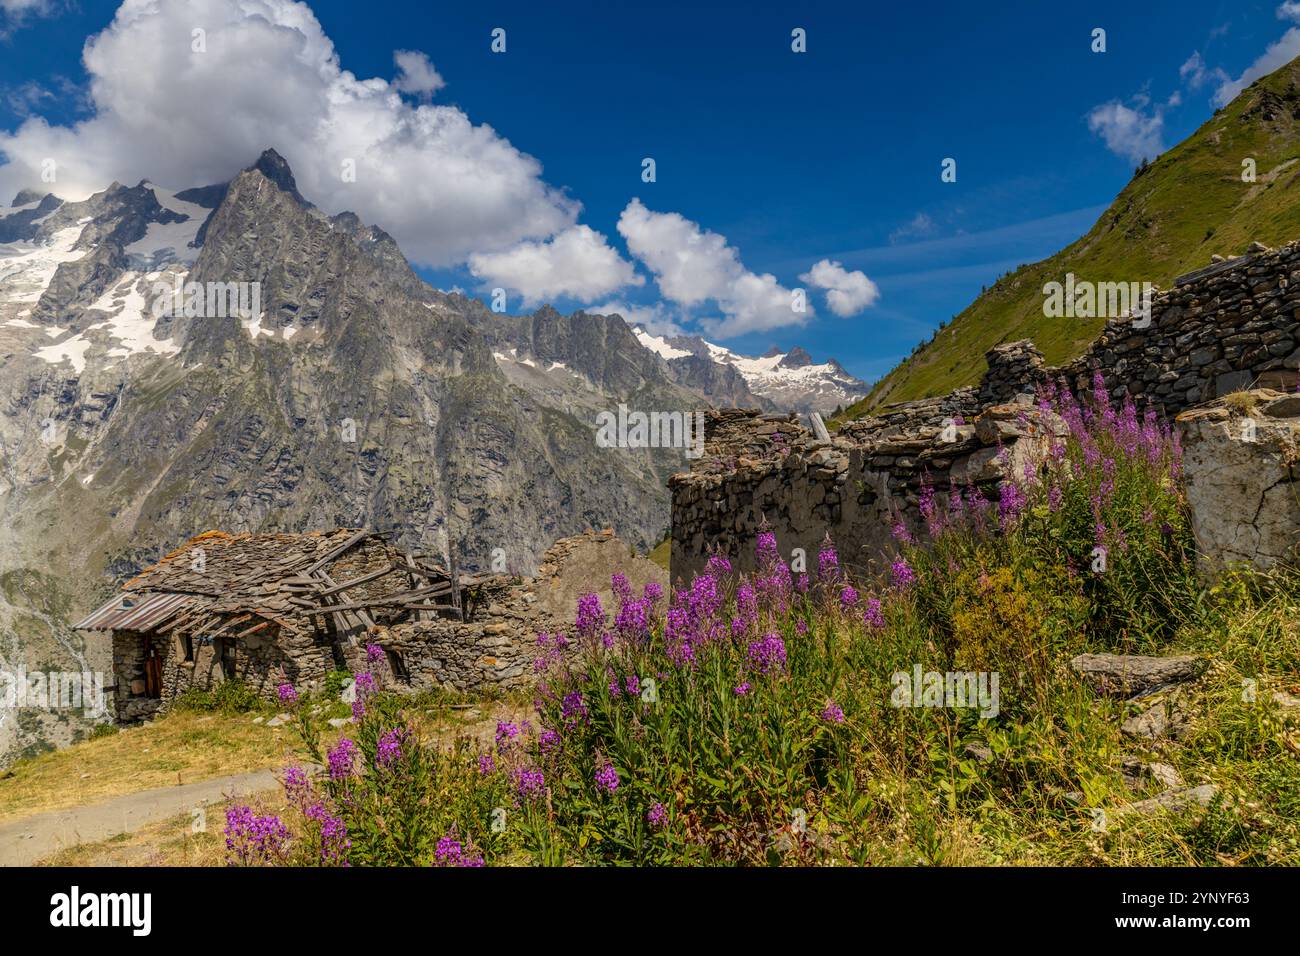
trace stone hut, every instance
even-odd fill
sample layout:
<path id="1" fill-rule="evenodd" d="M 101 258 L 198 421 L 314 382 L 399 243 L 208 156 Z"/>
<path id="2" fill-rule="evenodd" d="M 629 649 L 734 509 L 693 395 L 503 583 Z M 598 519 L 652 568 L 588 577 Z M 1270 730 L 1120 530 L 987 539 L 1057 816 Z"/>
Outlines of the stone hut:
<path id="1" fill-rule="evenodd" d="M 117 595 L 75 625 L 80 630 L 107 632 L 113 649 L 112 708 L 118 721 L 138 720 L 164 710 L 177 695 L 191 688 L 210 689 L 225 680 L 239 678 L 270 700 L 284 680 L 301 690 L 319 690 L 330 671 L 373 668 L 365 659 L 365 645 L 377 644 L 385 653 L 378 666 L 397 689 L 514 687 L 530 681 L 537 632 L 571 625 L 578 596 L 592 590 L 610 607 L 609 575 L 621 571 L 637 589 L 652 579 L 666 585 L 667 574 L 647 559 L 638 557 L 609 530 L 562 539 L 549 549 L 534 577 L 464 575 L 431 562 L 423 555 L 399 550 L 381 533 L 344 529 L 298 534 L 231 534 L 212 532 L 201 534 L 125 584 Z"/>
<path id="2" fill-rule="evenodd" d="M 226 679 L 241 678 L 270 699 L 282 680 L 309 689 L 320 685 L 329 671 L 347 666 L 358 654 L 362 638 L 373 629 L 423 617 L 450 617 L 458 621 L 470 614 L 494 582 L 489 579 L 459 577 L 415 554 L 398 550 L 377 533 L 344 529 L 326 533 L 278 534 L 203 533 L 126 583 L 118 594 L 74 626 L 78 629 L 111 633 L 114 707 L 117 720 L 133 720 L 153 714 L 188 688 L 210 688 Z"/>

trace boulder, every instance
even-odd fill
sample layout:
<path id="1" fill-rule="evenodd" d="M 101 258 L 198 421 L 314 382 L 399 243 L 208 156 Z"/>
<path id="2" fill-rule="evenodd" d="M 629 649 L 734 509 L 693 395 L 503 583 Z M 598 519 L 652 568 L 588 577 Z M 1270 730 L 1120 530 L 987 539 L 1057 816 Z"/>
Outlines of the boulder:
<path id="1" fill-rule="evenodd" d="M 1204 659 L 1190 655 L 1163 657 L 1132 655 L 1098 654 L 1083 654 L 1072 659 L 1070 667 L 1097 693 L 1113 697 L 1130 698 L 1151 692 L 1159 688 L 1195 679 L 1200 676 L 1205 666 Z"/>
<path id="2" fill-rule="evenodd" d="M 1121 806 L 1110 812 L 1116 817 L 1131 815 L 1149 816 L 1166 810 L 1177 812 L 1192 808 L 1206 808 L 1218 793 L 1218 787 L 1213 784 L 1204 784 L 1193 788 L 1170 790 L 1152 798 Z"/>

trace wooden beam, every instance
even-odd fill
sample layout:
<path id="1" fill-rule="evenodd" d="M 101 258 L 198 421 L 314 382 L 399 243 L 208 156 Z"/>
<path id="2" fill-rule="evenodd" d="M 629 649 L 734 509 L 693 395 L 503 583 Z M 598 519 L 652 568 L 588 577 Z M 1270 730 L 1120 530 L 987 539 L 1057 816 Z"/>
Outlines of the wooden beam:
<path id="1" fill-rule="evenodd" d="M 305 576 L 310 576 L 320 571 L 323 567 L 336 559 L 370 534 L 368 530 L 362 530 L 357 532 L 307 568 L 301 573 Z"/>
<path id="2" fill-rule="evenodd" d="M 344 590 L 350 587 L 356 586 L 384 576 L 395 570 L 395 566 L 390 563 L 385 568 L 366 574 L 326 589 L 316 592 L 323 596 L 327 596 Z"/>

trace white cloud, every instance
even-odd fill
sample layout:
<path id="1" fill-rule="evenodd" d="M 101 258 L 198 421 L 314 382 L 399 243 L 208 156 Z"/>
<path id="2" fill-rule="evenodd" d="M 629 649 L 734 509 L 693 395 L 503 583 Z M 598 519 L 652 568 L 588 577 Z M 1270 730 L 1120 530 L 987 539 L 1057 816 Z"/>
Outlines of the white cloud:
<path id="1" fill-rule="evenodd" d="M 415 262 L 436 266 L 462 263 L 469 254 L 505 251 L 523 240 L 547 238 L 575 224 L 581 205 L 541 180 L 541 166 L 486 125 L 476 125 L 458 108 L 407 103 L 395 85 L 383 79 L 360 79 L 341 67 L 336 50 L 307 5 L 291 0 L 124 0 L 111 25 L 86 43 L 82 56 L 89 78 L 92 117 L 71 126 L 52 126 L 38 116 L 27 119 L 14 133 L 0 132 L 0 150 L 9 161 L 0 168 L 0 196 L 43 185 L 39 174 L 44 158 L 58 162 L 58 180 L 50 187 L 66 198 L 81 198 L 115 180 L 132 183 L 146 177 L 166 187 L 184 187 L 224 181 L 272 146 L 292 165 L 301 191 L 328 212 L 351 211 L 389 231 Z M 397 82 L 429 87 L 433 66 L 409 60 Z M 192 29 L 206 29 L 206 53 L 192 53 Z M 342 163 L 356 160 L 356 183 L 342 181 Z"/>
<path id="2" fill-rule="evenodd" d="M 889 237 L 889 242 L 894 243 L 905 239 L 922 237 L 932 234 L 935 229 L 935 224 L 930 216 L 924 212 L 918 212 L 910 221 L 892 232 Z"/>
<path id="3" fill-rule="evenodd" d="M 644 285 L 644 278 L 607 243 L 606 237 L 583 224 L 569 228 L 544 242 L 526 241 L 500 253 L 477 253 L 469 256 L 469 269 L 474 276 L 484 281 L 485 287 L 496 285 L 521 292 L 526 306 L 532 306 L 544 300 L 564 296 L 586 300 L 605 295 L 630 285 Z"/>
<path id="4" fill-rule="evenodd" d="M 858 313 L 875 303 L 881 297 L 877 285 L 862 272 L 857 270 L 849 272 L 838 262 L 823 258 L 806 273 L 800 276 L 801 281 L 828 291 L 826 297 L 828 305 L 832 312 L 841 317 L 847 317 Z"/>
<path id="5" fill-rule="evenodd" d="M 53 0 L 0 0 L 0 10 L 9 16 L 16 18 L 28 15 L 46 15 L 53 12 L 54 4 Z"/>
<path id="6" fill-rule="evenodd" d="M 0 34 L 0 40 L 7 40 L 12 33 L 24 25 L 30 19 L 53 15 L 56 10 L 56 0 L 0 0 Z"/>
<path id="7" fill-rule="evenodd" d="M 1163 115 L 1159 107 L 1150 113 L 1142 112 L 1142 106 L 1135 110 L 1116 100 L 1095 107 L 1088 115 L 1088 126 L 1092 132 L 1101 136 L 1110 150 L 1116 154 L 1136 163 L 1144 159 L 1153 159 L 1163 151 Z"/>
<path id="8" fill-rule="evenodd" d="M 704 229 L 677 213 L 657 213 L 649 210 L 636 198 L 622 212 L 617 226 L 631 253 L 653 272 L 662 295 L 671 302 L 688 307 L 714 302 L 723 316 L 700 319 L 700 324 L 713 335 L 725 338 L 750 332 L 804 324 L 814 313 L 810 305 L 802 312 L 795 311 L 792 291 L 779 284 L 773 275 L 749 272 L 741 263 L 738 252 L 722 236 Z"/>
<path id="9" fill-rule="evenodd" d="M 1300 27 L 1291 27 L 1280 38 L 1269 45 L 1263 53 L 1234 80 L 1228 77 L 1222 70 L 1218 70 L 1220 82 L 1212 98 L 1214 105 L 1221 107 L 1230 102 L 1243 90 L 1256 80 L 1276 70 L 1300 55 Z M 1283 9 L 1294 5 L 1284 4 L 1278 10 L 1279 16 L 1283 16 Z"/>
<path id="10" fill-rule="evenodd" d="M 427 101 L 435 93 L 446 85 L 445 81 L 433 66 L 426 54 L 415 51 L 395 51 L 394 61 L 400 71 L 393 83 L 394 88 L 401 92 L 418 96 Z"/>

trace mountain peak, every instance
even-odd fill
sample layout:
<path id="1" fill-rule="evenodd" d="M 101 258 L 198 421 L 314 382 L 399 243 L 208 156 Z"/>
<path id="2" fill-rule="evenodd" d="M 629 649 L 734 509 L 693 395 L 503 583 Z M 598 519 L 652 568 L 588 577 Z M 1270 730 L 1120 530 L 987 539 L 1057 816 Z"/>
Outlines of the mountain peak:
<path id="1" fill-rule="evenodd" d="M 19 191 L 12 200 L 11 207 L 16 207 L 40 201 L 44 196 L 34 189 L 26 188 Z"/>
<path id="2" fill-rule="evenodd" d="M 295 178 L 287 161 L 273 148 L 266 148 L 248 171 L 255 170 L 259 172 L 283 191 L 291 195 L 306 205 L 306 201 L 297 190 Z"/>
<path id="3" fill-rule="evenodd" d="M 814 364 L 811 355 L 799 346 L 795 346 L 788 352 L 779 364 L 785 368 L 799 368 Z M 774 349 L 769 355 L 770 358 L 773 353 L 780 354 Z"/>

